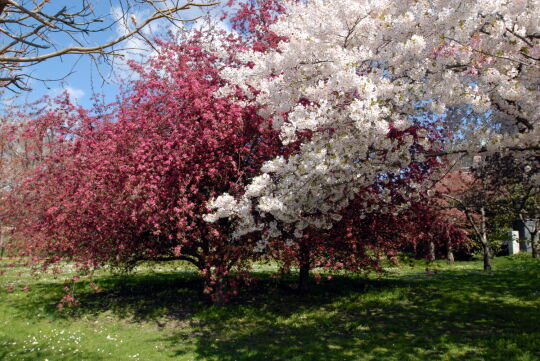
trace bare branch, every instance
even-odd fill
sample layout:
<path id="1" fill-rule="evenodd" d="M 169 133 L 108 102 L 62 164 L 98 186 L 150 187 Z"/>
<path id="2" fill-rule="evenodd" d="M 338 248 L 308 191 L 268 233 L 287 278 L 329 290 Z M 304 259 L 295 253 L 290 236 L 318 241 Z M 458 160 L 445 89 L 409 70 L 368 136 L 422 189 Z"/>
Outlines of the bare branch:
<path id="1" fill-rule="evenodd" d="M 7 5 L 7 0 L 0 0 L 0 14 L 1 16 L 4 11 L 4 10 Z"/>
<path id="2" fill-rule="evenodd" d="M 14 85 L 20 89 L 24 88 L 24 80 L 29 75 L 24 73 L 24 69 L 44 61 L 69 54 L 93 54 L 105 57 L 107 61 L 113 57 L 119 55 L 118 45 L 130 38 L 136 36 L 141 38 L 152 47 L 157 50 L 142 30 L 152 22 L 165 19 L 173 23 L 179 21 L 190 21 L 194 19 L 182 19 L 175 15 L 180 12 L 195 7 L 207 7 L 217 5 L 219 1 L 207 0 L 186 0 L 181 3 L 155 0 L 139 0 L 133 3 L 129 0 L 117 0 L 118 7 L 122 10 L 120 16 L 117 20 L 111 19 L 107 20 L 105 15 L 96 14 L 90 2 L 85 0 L 76 10 L 71 10 L 66 6 L 51 11 L 52 4 L 49 0 L 31 1 L 33 8 L 26 7 L 24 0 L 20 3 L 15 0 L 0 0 L 0 37 L 9 38 L 3 44 L 0 50 L 0 88 L 8 88 Z M 126 33 L 104 43 L 95 45 L 90 43 L 87 35 L 107 31 L 120 23 L 126 29 Z M 133 18 L 133 13 L 141 10 L 144 6 L 151 9 L 151 15 L 143 19 L 138 24 L 135 20 L 128 26 L 126 19 Z M 74 45 L 58 48 L 59 36 L 67 37 Z"/>
<path id="3" fill-rule="evenodd" d="M 6 1 L 8 5 L 12 5 L 21 11 L 27 14 L 31 17 L 44 24 L 50 27 L 50 28 L 57 29 L 57 27 L 56 26 L 40 16 L 34 11 L 29 10 L 25 8 L 13 0 L 6 0 Z"/>

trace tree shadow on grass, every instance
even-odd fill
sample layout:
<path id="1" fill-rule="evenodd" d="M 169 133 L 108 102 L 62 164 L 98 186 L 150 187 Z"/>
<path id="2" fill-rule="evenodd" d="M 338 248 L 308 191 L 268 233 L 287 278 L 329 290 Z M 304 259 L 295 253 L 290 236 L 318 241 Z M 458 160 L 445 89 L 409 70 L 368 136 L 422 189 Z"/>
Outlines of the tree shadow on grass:
<path id="1" fill-rule="evenodd" d="M 321 302 L 325 297 L 317 296 L 311 301 L 297 303 L 296 298 L 282 297 L 277 310 L 274 304 L 262 303 L 248 307 L 231 305 L 217 311 L 198 314 L 204 325 L 194 341 L 200 360 L 238 361 L 243 360 L 324 360 L 328 361 L 373 360 L 540 360 L 540 302 L 528 302 L 526 296 L 522 303 L 507 302 L 509 294 L 499 294 L 501 279 L 495 276 L 490 282 L 480 278 L 452 286 L 433 280 L 411 282 L 400 280 L 369 283 L 366 292 L 345 292 L 338 287 L 332 297 Z M 509 296 L 514 297 L 526 291 L 539 291 L 540 284 L 534 279 L 520 280 L 521 288 Z M 168 339 L 179 356 L 185 352 L 180 341 L 190 334 L 180 330 Z M 330 285 L 323 285 L 319 289 L 331 290 L 338 285 L 352 286 L 340 279 Z M 285 315 L 281 307 L 289 308 Z M 495 292 L 488 287 L 494 285 Z"/>
<path id="2" fill-rule="evenodd" d="M 167 340 L 180 356 L 186 351 L 181 341 L 191 337 L 200 360 L 238 361 L 243 360 L 324 360 L 328 361 L 373 360 L 540 360 L 540 274 L 538 266 L 524 271 L 507 270 L 489 273 L 445 272 L 429 277 L 398 277 L 394 279 L 368 280 L 338 278 L 315 287 L 310 294 L 303 297 L 280 292 L 264 293 L 250 305 L 238 303 L 196 314 L 202 325 L 195 336 L 191 330 L 179 330 Z"/>
<path id="3" fill-rule="evenodd" d="M 172 319 L 182 319 L 188 317 L 200 307 L 206 307 L 208 303 L 207 297 L 201 293 L 203 281 L 193 272 L 178 272 L 174 273 L 152 273 L 119 275 L 109 274 L 96 277 L 93 282 L 99 285 L 101 291 L 95 292 L 86 279 L 75 283 L 74 295 L 80 306 L 70 307 L 66 304 L 63 311 L 59 312 L 57 306 L 64 294 L 62 281 L 54 283 L 36 282 L 31 287 L 31 292 L 23 299 L 19 299 L 12 306 L 21 318 L 32 318 L 39 314 L 52 319 L 75 319 L 84 316 L 95 316 L 107 312 L 121 319 L 127 319 L 137 322 L 150 321 L 164 317 Z"/>
<path id="4" fill-rule="evenodd" d="M 135 274 L 128 277 L 101 276 L 97 282 L 105 291 L 95 294 L 87 286 L 77 294 L 82 306 L 60 313 L 54 308 L 59 298 L 58 285 L 36 283 L 33 287 L 35 294 L 15 306 L 23 317 L 31 318 L 37 309 L 54 318 L 70 318 L 107 313 L 135 322 L 153 322 L 166 332 L 160 333 L 178 357 L 195 351 L 198 360 L 234 361 L 249 360 L 336 360 L 536 360 L 540 359 L 540 266 L 537 262 L 526 267 L 491 272 L 443 271 L 428 277 L 425 273 L 385 278 L 378 280 L 340 277 L 313 286 L 309 293 L 302 295 L 292 291 L 291 281 L 277 281 L 264 274 L 245 292 L 225 306 L 212 305 L 201 291 L 203 282 L 192 272 Z"/>

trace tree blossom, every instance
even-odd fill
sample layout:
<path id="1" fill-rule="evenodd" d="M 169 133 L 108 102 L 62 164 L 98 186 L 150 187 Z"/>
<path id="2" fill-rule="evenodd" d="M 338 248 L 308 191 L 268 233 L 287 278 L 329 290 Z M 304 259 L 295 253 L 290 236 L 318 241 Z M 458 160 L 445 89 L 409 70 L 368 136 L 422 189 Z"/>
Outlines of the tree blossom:
<path id="1" fill-rule="evenodd" d="M 14 245 L 30 256 L 49 264 L 62 260 L 73 260 L 81 267 L 97 267 L 107 265 L 129 268 L 144 260 L 184 260 L 192 263 L 200 270 L 206 281 L 205 291 L 222 298 L 228 276 L 234 271 L 242 275 L 254 247 L 250 239 L 231 241 L 229 222 L 208 223 L 203 220 L 209 199 L 226 192 L 235 196 L 247 181 L 253 178 L 263 162 L 277 155 L 280 148 L 278 135 L 251 105 L 244 107 L 226 99 L 214 97 L 215 91 L 226 83 L 218 74 L 222 66 L 237 66 L 233 53 L 243 44 L 234 38 L 223 35 L 219 46 L 228 49 L 221 58 L 211 54 L 207 37 L 200 33 L 177 43 L 158 42 L 160 54 L 143 65 L 132 64 L 132 69 L 140 75 L 116 104 L 104 109 L 98 107 L 91 112 L 72 105 L 68 99 L 59 101 L 51 110 L 24 125 L 31 129 L 42 124 L 52 133 L 58 135 L 49 151 L 18 187 L 11 190 L 4 221 L 14 227 L 14 235 L 19 240 Z M 230 200 L 222 195 L 220 204 L 224 216 Z"/>
<path id="2" fill-rule="evenodd" d="M 298 150 L 289 156 L 265 163 L 255 183 L 247 186 L 245 194 L 234 201 L 229 199 L 226 213 L 220 210 L 221 196 L 208 205 L 216 212 L 206 218 L 211 222 L 225 214 L 237 221 L 237 236 L 266 228 L 275 220 L 280 228 L 264 234 L 274 237 L 283 237 L 285 232 L 301 240 L 307 228 L 329 229 L 361 190 L 373 185 L 385 174 L 399 174 L 426 155 L 453 152 L 537 151 L 540 134 L 538 105 L 540 101 L 539 83 L 540 69 L 537 51 L 540 39 L 540 4 L 536 1 L 488 1 L 466 2 L 456 0 L 404 1 L 389 0 L 367 1 L 336 0 L 303 2 L 285 1 L 285 13 L 268 29 L 283 41 L 261 53 L 250 49 L 238 55 L 247 66 L 223 69 L 221 75 L 240 90 L 281 133 L 282 144 L 299 143 Z M 395 130 L 410 130 L 414 128 L 414 119 L 426 112 L 445 114 L 450 108 L 469 107 L 477 114 L 486 114 L 487 124 L 469 124 L 460 117 L 455 136 L 449 138 L 459 149 L 433 145 L 419 149 L 426 136 L 414 134 L 396 136 Z M 378 198 L 374 205 L 357 210 L 364 213 L 389 209 L 384 205 L 385 193 L 361 195 L 368 201 Z M 408 195 L 412 201 L 424 191 L 422 181 L 411 185 L 415 191 Z M 442 117 L 450 128 L 451 117 Z"/>

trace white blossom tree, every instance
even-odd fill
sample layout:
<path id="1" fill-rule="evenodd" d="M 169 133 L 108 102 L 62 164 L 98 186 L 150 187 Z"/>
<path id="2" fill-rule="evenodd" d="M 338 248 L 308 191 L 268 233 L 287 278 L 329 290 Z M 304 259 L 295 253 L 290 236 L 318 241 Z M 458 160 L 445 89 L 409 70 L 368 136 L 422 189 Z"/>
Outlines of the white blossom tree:
<path id="1" fill-rule="evenodd" d="M 340 217 L 339 212 L 358 194 L 358 190 L 390 172 L 396 174 L 427 156 L 485 152 L 512 151 L 517 154 L 538 155 L 540 134 L 540 0 L 372 0 L 334 0 L 330 1 L 286 2 L 287 12 L 269 29 L 287 40 L 264 53 L 250 51 L 240 54 L 247 65 L 238 69 L 224 69 L 223 76 L 240 89 L 249 102 L 261 107 L 261 115 L 272 118 L 274 126 L 280 129 L 283 143 L 300 142 L 297 152 L 288 157 L 279 157 L 265 164 L 240 200 L 226 194 L 214 200 L 209 206 L 214 211 L 206 217 L 210 223 L 224 217 L 236 218 L 239 235 L 266 228 L 266 238 L 282 236 L 284 230 L 300 238 L 307 227 L 328 228 Z M 423 153 L 413 152 L 415 142 L 428 142 L 428 133 L 399 140 L 388 135 L 392 129 L 405 130 L 425 111 L 440 115 L 439 126 L 452 130 L 454 136 L 447 137 L 435 152 L 432 145 L 424 144 Z M 450 109 L 469 109 L 484 121 L 469 122 L 462 117 L 447 116 Z M 233 87 L 220 89 L 220 96 L 236 96 Z M 378 211 L 386 211 L 382 192 L 382 197 Z M 420 192 L 424 192 L 424 184 L 412 184 Z M 367 207 L 360 212 L 374 211 L 373 207 Z"/>

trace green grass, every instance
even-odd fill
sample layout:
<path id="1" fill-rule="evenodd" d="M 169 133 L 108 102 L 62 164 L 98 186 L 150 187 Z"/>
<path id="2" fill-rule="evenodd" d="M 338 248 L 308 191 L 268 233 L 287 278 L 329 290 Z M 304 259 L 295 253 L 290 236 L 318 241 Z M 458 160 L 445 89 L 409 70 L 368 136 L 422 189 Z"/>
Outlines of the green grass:
<path id="1" fill-rule="evenodd" d="M 211 305 L 200 293 L 201 281 L 188 268 L 163 266 L 158 270 L 145 267 L 126 277 L 101 273 L 93 279 L 104 291 L 94 293 L 86 282 L 78 282 L 79 307 L 58 312 L 56 305 L 62 296 L 63 280 L 69 273 L 62 274 L 56 279 L 51 275 L 33 279 L 24 268 L 15 268 L 0 277 L 0 360 L 149 360 L 213 360 L 217 361 L 264 360 L 286 361 L 315 360 L 333 361 L 366 360 L 540 360 L 540 263 L 527 256 L 495 258 L 493 272 L 482 272 L 480 262 L 459 262 L 453 266 L 437 263 L 434 272 L 426 273 L 422 264 L 392 269 L 382 277 L 334 278 L 313 286 L 309 294 L 303 295 L 293 292 L 291 283 L 275 281 L 261 270 L 260 280 L 233 302 L 224 306 Z M 15 283 L 15 292 L 6 292 L 5 285 Z M 20 291 L 25 284 L 30 284 L 30 293 Z"/>

